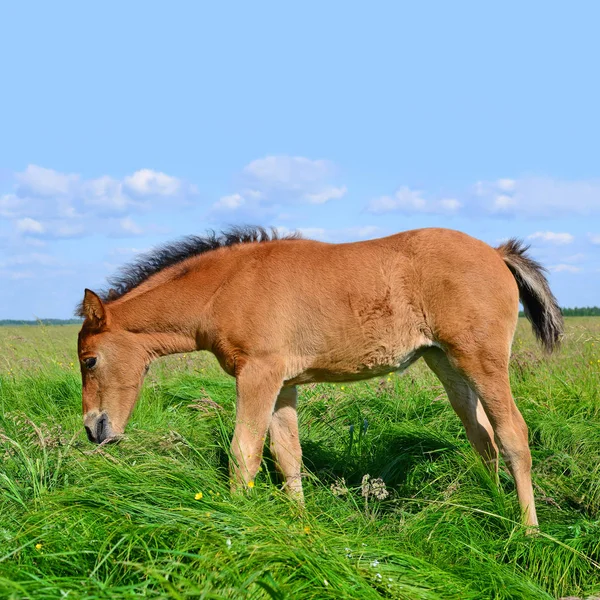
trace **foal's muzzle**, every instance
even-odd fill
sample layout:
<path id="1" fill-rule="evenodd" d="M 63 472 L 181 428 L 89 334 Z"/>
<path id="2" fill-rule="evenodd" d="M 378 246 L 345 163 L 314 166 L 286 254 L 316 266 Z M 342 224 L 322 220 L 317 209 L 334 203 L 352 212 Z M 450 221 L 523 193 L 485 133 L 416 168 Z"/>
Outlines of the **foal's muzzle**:
<path id="1" fill-rule="evenodd" d="M 114 433 L 110 424 L 108 416 L 105 412 L 98 414 L 86 416 L 84 420 L 84 424 L 87 436 L 89 441 L 95 443 L 101 443 L 107 440 L 116 439 L 117 436 Z"/>

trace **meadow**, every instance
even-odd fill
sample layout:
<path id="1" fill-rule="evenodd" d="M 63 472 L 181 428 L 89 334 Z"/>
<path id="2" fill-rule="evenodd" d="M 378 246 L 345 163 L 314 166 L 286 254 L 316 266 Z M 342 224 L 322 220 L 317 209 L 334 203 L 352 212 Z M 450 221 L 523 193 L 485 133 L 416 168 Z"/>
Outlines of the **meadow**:
<path id="1" fill-rule="evenodd" d="M 153 364 L 123 442 L 98 448 L 88 443 L 81 422 L 80 374 L 76 355 L 77 326 L 2 327 L 0 338 L 0 598 L 229 598 L 233 599 L 288 598 L 390 598 L 436 600 L 588 598 L 600 594 L 600 317 L 567 318 L 567 338 L 561 351 L 547 358 L 534 342 L 528 323 L 520 318 L 511 367 L 512 390 L 530 429 L 535 493 L 541 527 L 538 535 L 527 536 L 521 524 L 512 479 L 502 464 L 498 486 L 475 455 L 436 378 L 421 360 L 404 374 L 347 385 L 319 384 L 300 388 L 300 418 L 304 458 L 306 509 L 302 512 L 282 494 L 268 450 L 255 485 L 244 498 L 229 496 L 227 471 L 228 449 L 234 423 L 234 380 L 223 374 L 215 360 L 206 353 L 171 356 Z M 361 483 L 365 475 L 384 480 L 387 492 L 363 496 Z"/>

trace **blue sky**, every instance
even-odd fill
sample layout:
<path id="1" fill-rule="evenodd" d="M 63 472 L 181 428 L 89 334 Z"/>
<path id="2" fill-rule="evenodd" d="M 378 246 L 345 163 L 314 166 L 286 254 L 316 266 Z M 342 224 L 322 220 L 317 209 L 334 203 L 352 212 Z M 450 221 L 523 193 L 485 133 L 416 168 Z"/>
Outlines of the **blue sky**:
<path id="1" fill-rule="evenodd" d="M 0 318 L 70 317 L 85 287 L 102 287 L 107 276 L 139 252 L 170 239 L 236 223 L 271 225 L 328 241 L 359 240 L 424 226 L 444 226 L 462 230 L 493 244 L 515 235 L 532 243 L 532 254 L 549 268 L 551 285 L 563 306 L 600 304 L 600 86 L 598 74 L 600 4 L 594 2 L 414 3 L 389 2 L 215 3 L 172 2 L 36 3 L 3 3 L 0 12 Z"/>

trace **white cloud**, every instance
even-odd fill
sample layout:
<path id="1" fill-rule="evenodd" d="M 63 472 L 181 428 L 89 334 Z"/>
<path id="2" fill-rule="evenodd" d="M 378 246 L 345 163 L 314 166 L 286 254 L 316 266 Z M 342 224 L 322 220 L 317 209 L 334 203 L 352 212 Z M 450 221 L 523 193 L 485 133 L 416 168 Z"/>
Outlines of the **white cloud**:
<path id="1" fill-rule="evenodd" d="M 380 228 L 377 226 L 372 226 L 366 225 L 368 226 L 364 226 L 353 228 L 349 228 L 348 231 L 351 235 L 356 235 L 357 238 L 363 239 L 372 237 L 376 235 L 380 232 Z"/>
<path id="2" fill-rule="evenodd" d="M 313 160 L 303 157 L 293 157 L 285 156 L 270 156 L 252 161 L 243 170 L 244 174 L 257 183 L 257 188 L 277 189 L 281 190 L 302 191 L 313 186 L 320 184 L 332 174 L 333 168 L 329 161 L 319 160 Z"/>
<path id="3" fill-rule="evenodd" d="M 496 183 L 499 190 L 506 192 L 511 192 L 515 189 L 516 183 L 516 181 L 512 179 L 508 179 L 504 178 L 506 179 L 499 179 Z"/>
<path id="4" fill-rule="evenodd" d="M 85 207 L 94 209 L 101 214 L 109 214 L 122 213 L 132 209 L 138 208 L 141 204 L 137 203 L 124 193 L 122 183 L 108 176 L 98 178 L 87 181 L 81 187 L 80 194 Z"/>
<path id="5" fill-rule="evenodd" d="M 143 232 L 142 228 L 133 221 L 129 216 L 120 220 L 119 223 L 120 233 L 125 233 L 133 235 L 141 235 Z"/>
<path id="6" fill-rule="evenodd" d="M 61 173 L 52 169 L 45 168 L 35 165 L 29 165 L 25 171 L 16 174 L 15 177 L 18 183 L 18 194 L 22 196 L 34 196 L 51 197 L 70 194 L 77 185 L 79 181 L 79 175 Z"/>
<path id="7" fill-rule="evenodd" d="M 147 252 L 151 248 L 145 248 L 145 249 L 133 247 L 117 247 L 111 249 L 109 253 L 112 256 L 128 256 Z"/>
<path id="8" fill-rule="evenodd" d="M 455 199 L 428 200 L 424 198 L 421 191 L 411 189 L 405 186 L 397 190 L 393 196 L 383 196 L 372 200 L 367 207 L 368 211 L 374 213 L 400 212 L 407 213 L 448 214 L 454 214 L 460 210 L 462 203 Z"/>
<path id="9" fill-rule="evenodd" d="M 600 214 L 600 180 L 565 181 L 546 177 L 526 176 L 516 180 L 500 179 L 490 182 L 478 182 L 474 187 L 474 192 L 484 212 L 501 216 L 514 216 L 534 218 L 558 218 L 568 216 L 588 216 Z"/>
<path id="10" fill-rule="evenodd" d="M 26 217 L 15 222 L 17 232 L 26 236 L 30 236 L 48 238 L 71 238 L 81 236 L 85 231 L 85 227 L 81 221 L 72 222 L 54 219 L 41 222 L 32 218 Z M 32 238 L 26 238 L 29 244 L 34 243 Z"/>
<path id="11" fill-rule="evenodd" d="M 600 245 L 600 235 L 598 234 L 588 234 L 588 236 L 590 240 L 591 243 L 595 245 Z"/>
<path id="12" fill-rule="evenodd" d="M 72 270 L 67 272 L 65 269 L 66 264 L 57 257 L 47 253 L 34 252 L 24 253 L 17 251 L 15 255 L 4 257 L 0 262 L 0 278 L 13 280 L 49 278 L 53 278 L 65 274 L 72 276 L 77 273 Z M 21 250 L 22 246 L 18 248 Z"/>
<path id="13" fill-rule="evenodd" d="M 312 227 L 313 228 L 309 227 L 305 228 L 299 228 L 298 231 L 305 237 L 311 239 L 317 238 L 318 239 L 324 239 L 327 233 L 326 229 L 322 228 Z"/>
<path id="14" fill-rule="evenodd" d="M 493 204 L 492 210 L 495 212 L 508 212 L 513 210 L 517 205 L 517 201 L 515 198 L 502 194 L 495 197 Z"/>
<path id="15" fill-rule="evenodd" d="M 30 234 L 42 234 L 46 231 L 44 225 L 40 222 L 32 218 L 26 217 L 27 218 L 20 219 L 16 221 L 16 228 L 19 233 Z"/>
<path id="16" fill-rule="evenodd" d="M 79 237 L 83 235 L 86 231 L 85 226 L 81 223 L 72 223 L 54 222 L 51 232 L 54 237 L 61 238 L 70 238 Z"/>
<path id="17" fill-rule="evenodd" d="M 0 277 L 7 277 L 13 280 L 18 280 L 31 279 L 35 278 L 35 274 L 31 271 L 13 271 L 0 269 Z"/>
<path id="18" fill-rule="evenodd" d="M 281 226 L 276 226 L 275 228 L 279 236 L 284 236 L 288 235 L 292 233 L 297 230 L 293 230 L 283 225 L 279 225 Z"/>
<path id="19" fill-rule="evenodd" d="M 463 205 L 462 203 L 455 199 L 443 199 L 439 201 L 439 206 L 444 210 L 450 212 L 454 212 L 459 210 Z"/>
<path id="20" fill-rule="evenodd" d="M 213 209 L 220 211 L 230 211 L 235 210 L 245 204 L 245 200 L 243 196 L 237 193 L 222 197 L 215 203 L 213 205 Z"/>
<path id="21" fill-rule="evenodd" d="M 322 204 L 330 200 L 335 199 L 340 199 L 346 194 L 347 190 L 346 186 L 336 187 L 331 186 L 326 188 L 319 192 L 311 194 L 307 194 L 305 196 L 309 203 L 314 204 Z"/>
<path id="22" fill-rule="evenodd" d="M 242 176 L 248 187 L 254 191 L 256 196 L 264 200 L 272 196 L 271 200 L 276 201 L 294 200 L 317 204 L 321 204 L 333 199 L 340 199 L 348 192 L 345 186 L 333 184 L 335 177 L 335 168 L 331 162 L 324 160 L 313 160 L 305 157 L 280 155 L 270 156 L 252 161 L 242 170 Z"/>
<path id="23" fill-rule="evenodd" d="M 561 259 L 566 263 L 579 263 L 586 259 L 586 255 L 582 253 L 572 254 Z"/>
<path id="24" fill-rule="evenodd" d="M 159 171 L 141 169 L 122 179 L 117 179 L 106 175 L 96 178 L 86 179 L 74 174 L 68 174 L 35 165 L 29 165 L 24 171 L 14 174 L 14 192 L 0 196 L 0 217 L 8 219 L 11 227 L 24 243 L 33 243 L 33 238 L 44 239 L 71 238 L 84 235 L 88 232 L 102 233 L 110 235 L 140 235 L 143 231 L 131 218 L 132 214 L 153 209 L 158 211 L 188 204 L 191 197 L 197 193 L 195 186 Z M 150 225 L 142 233 L 156 232 L 161 228 Z M 121 219 L 124 224 L 120 224 L 114 219 Z"/>
<path id="25" fill-rule="evenodd" d="M 14 194 L 7 194 L 0 197 L 0 216 L 7 218 L 15 218 L 22 215 L 26 210 L 27 204 L 24 198 L 20 198 Z"/>
<path id="26" fill-rule="evenodd" d="M 289 214 L 289 207 L 307 204 L 319 205 L 345 197 L 348 188 L 336 182 L 335 167 L 328 161 L 295 156 L 278 155 L 261 158 L 253 161 L 244 167 L 241 173 L 238 191 L 222 197 L 211 206 L 214 218 L 220 218 L 219 213 L 235 211 L 235 217 L 237 221 L 245 220 L 250 221 L 280 219 Z"/>
<path id="27" fill-rule="evenodd" d="M 528 236 L 528 239 L 537 240 L 541 240 L 550 243 L 558 245 L 563 245 L 572 243 L 574 240 L 574 236 L 569 233 L 558 233 L 550 231 L 538 231 Z"/>
<path id="28" fill-rule="evenodd" d="M 159 196 L 173 196 L 178 194 L 182 188 L 182 182 L 178 179 L 162 172 L 154 171 L 150 169 L 142 169 L 137 171 L 130 176 L 124 178 L 124 186 L 133 193 L 142 196 L 156 195 Z"/>
<path id="29" fill-rule="evenodd" d="M 76 175 L 62 173 L 35 165 L 29 165 L 25 171 L 15 174 L 15 194 L 4 195 L 0 200 L 0 213 L 9 213 L 12 217 L 23 216 L 43 216 L 47 218 L 61 217 L 67 219 L 93 215 L 107 216 L 148 209 L 154 206 L 161 207 L 165 197 L 176 198 L 181 201 L 196 193 L 196 188 L 175 177 L 148 169 L 139 170 L 121 180 L 105 175 L 97 178 L 83 179 Z M 26 205 L 29 215 L 21 214 Z"/>
<path id="30" fill-rule="evenodd" d="M 12 266 L 33 265 L 49 266 L 57 264 L 57 260 L 53 255 L 41 253 L 34 252 L 27 254 L 18 254 L 0 261 L 0 267 L 3 268 Z"/>
<path id="31" fill-rule="evenodd" d="M 19 245 L 24 245 L 32 247 L 36 247 L 38 248 L 47 246 L 47 241 L 37 238 L 29 237 L 19 238 Z"/>
<path id="32" fill-rule="evenodd" d="M 376 213 L 398 211 L 423 212 L 427 205 L 427 201 L 422 198 L 420 191 L 415 191 L 411 190 L 407 187 L 402 187 L 392 196 L 383 196 L 372 200 L 368 207 L 368 211 Z"/>
<path id="33" fill-rule="evenodd" d="M 550 267 L 551 271 L 559 273 L 559 272 L 578 273 L 582 271 L 582 267 L 573 266 L 575 265 L 561 263 Z"/>

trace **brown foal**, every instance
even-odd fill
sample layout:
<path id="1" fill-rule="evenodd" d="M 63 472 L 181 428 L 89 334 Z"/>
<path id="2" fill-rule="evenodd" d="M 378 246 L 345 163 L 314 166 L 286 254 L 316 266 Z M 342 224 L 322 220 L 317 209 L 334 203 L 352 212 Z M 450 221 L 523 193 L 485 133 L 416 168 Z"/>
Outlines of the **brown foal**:
<path id="1" fill-rule="evenodd" d="M 520 300 L 538 338 L 549 352 L 559 344 L 563 329 L 562 315 L 540 265 L 526 256 L 526 248 L 514 239 L 495 249 L 461 232 L 436 228 L 408 231 L 380 239 L 346 244 L 329 244 L 292 236 L 282 238 L 259 227 L 204 237 L 190 237 L 147 255 L 112 280 L 115 288 L 100 296 L 87 289 L 79 310 L 84 319 L 78 347 L 82 375 L 84 424 L 90 440 L 98 443 L 118 437 L 125 429 L 150 362 L 158 356 L 197 350 L 213 351 L 225 371 L 237 379 L 236 425 L 232 443 L 231 477 L 234 490 L 254 479 L 260 465 L 264 441 L 268 431 L 272 451 L 290 494 L 302 502 L 301 455 L 296 408 L 298 383 L 360 380 L 406 369 L 421 356 L 442 382 L 452 406 L 464 424 L 470 442 L 492 469 L 497 470 L 498 446 L 513 475 L 525 524 L 536 526 L 527 427 L 513 399 L 509 385 L 508 364 Z"/>

